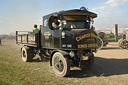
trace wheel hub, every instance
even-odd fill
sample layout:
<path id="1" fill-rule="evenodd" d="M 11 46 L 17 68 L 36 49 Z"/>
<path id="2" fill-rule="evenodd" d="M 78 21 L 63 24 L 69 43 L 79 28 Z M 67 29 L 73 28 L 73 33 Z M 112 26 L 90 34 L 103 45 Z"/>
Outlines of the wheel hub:
<path id="1" fill-rule="evenodd" d="M 58 71 L 62 72 L 64 67 L 63 64 L 62 60 L 58 57 L 55 58 L 55 64 L 54 62 L 55 67 Z"/>

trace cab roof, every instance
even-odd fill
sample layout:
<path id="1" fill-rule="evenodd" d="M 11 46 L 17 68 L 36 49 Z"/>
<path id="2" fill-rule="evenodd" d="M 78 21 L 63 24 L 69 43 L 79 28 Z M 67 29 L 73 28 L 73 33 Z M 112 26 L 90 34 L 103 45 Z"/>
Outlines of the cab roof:
<path id="1" fill-rule="evenodd" d="M 48 16 L 61 15 L 65 16 L 72 15 L 90 15 L 91 18 L 96 18 L 97 16 L 97 14 L 89 11 L 87 9 L 83 10 L 79 9 L 72 9 L 74 10 L 69 10 L 56 12 L 46 15 L 43 17 Z"/>

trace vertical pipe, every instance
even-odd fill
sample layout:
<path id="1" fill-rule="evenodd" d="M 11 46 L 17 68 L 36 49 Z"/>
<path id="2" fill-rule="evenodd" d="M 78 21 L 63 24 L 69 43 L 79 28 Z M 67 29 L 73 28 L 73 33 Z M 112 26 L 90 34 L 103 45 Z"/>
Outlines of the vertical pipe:
<path id="1" fill-rule="evenodd" d="M 27 45 L 28 43 L 28 33 L 27 35 Z"/>
<path id="2" fill-rule="evenodd" d="M 118 24 L 115 24 L 115 33 L 116 41 L 118 41 Z"/>
<path id="3" fill-rule="evenodd" d="M 60 41 L 60 48 L 62 48 L 62 37 L 61 39 L 62 36 L 61 35 L 63 27 L 62 26 L 62 22 L 63 18 L 61 14 L 60 16 L 60 21 L 61 27 L 59 29 Z"/>
<path id="4" fill-rule="evenodd" d="M 22 34 L 21 36 L 21 44 L 22 42 Z"/>

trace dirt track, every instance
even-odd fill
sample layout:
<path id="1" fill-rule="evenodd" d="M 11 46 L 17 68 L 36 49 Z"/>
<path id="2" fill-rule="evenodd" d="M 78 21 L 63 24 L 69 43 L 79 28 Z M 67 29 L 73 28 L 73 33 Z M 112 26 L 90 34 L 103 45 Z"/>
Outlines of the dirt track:
<path id="1" fill-rule="evenodd" d="M 74 80 L 77 82 L 80 82 L 81 85 L 86 85 L 84 84 L 91 85 L 128 85 L 128 50 L 122 49 L 119 48 L 117 43 L 109 43 L 109 45 L 100 50 L 96 53 L 95 54 L 95 62 L 92 68 L 88 70 L 84 71 L 79 71 L 75 70 L 71 72 L 74 74 L 70 75 L 74 78 L 78 78 Z"/>
<path id="2" fill-rule="evenodd" d="M 72 68 L 69 77 L 62 78 L 58 77 L 55 76 L 53 72 L 51 67 L 48 66 L 49 62 L 36 62 L 24 63 L 19 56 L 20 56 L 19 51 L 20 50 L 13 50 L 15 49 L 20 49 L 19 46 L 15 45 L 15 42 L 9 41 L 4 41 L 2 47 L 0 47 L 0 52 L 6 52 L 6 54 L 2 53 L 0 53 L 0 68 L 3 70 L 0 70 L 0 84 L 2 80 L 3 81 L 5 82 L 7 80 L 8 82 L 6 83 L 17 85 L 21 84 L 26 85 L 45 85 L 43 84 L 52 85 L 50 84 L 54 85 L 54 84 L 58 85 L 62 85 L 66 84 L 71 85 L 128 85 L 128 50 L 122 49 L 119 48 L 117 44 L 118 43 L 109 43 L 109 45 L 100 50 L 96 53 L 94 53 L 95 57 L 95 62 L 92 68 L 85 71 L 82 71 L 77 68 Z M 13 51 L 10 51 L 13 54 L 9 54 L 9 48 L 10 49 Z M 10 62 L 14 62 L 12 63 L 10 65 Z M 6 60 L 6 62 L 3 61 Z M 16 73 L 11 73 L 14 72 Z M 12 79 L 13 76 L 13 81 Z"/>

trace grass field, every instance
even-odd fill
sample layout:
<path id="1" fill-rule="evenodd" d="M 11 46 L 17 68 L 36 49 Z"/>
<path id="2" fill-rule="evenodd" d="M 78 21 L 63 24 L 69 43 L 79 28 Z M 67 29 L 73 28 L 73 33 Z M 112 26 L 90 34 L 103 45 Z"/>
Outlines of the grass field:
<path id="1" fill-rule="evenodd" d="M 5 40 L 3 41 L 2 42 L 3 46 L 0 46 L 0 85 L 128 85 L 128 50 L 124 49 L 120 49 L 117 44 L 118 43 L 110 43 L 109 46 L 106 47 L 98 51 L 98 53 L 94 53 L 95 57 L 95 62 L 91 69 L 89 69 L 85 71 L 83 71 L 77 68 L 71 68 L 71 71 L 69 76 L 67 77 L 57 77 L 54 73 L 52 69 L 53 68 L 49 66 L 49 62 L 47 61 L 39 62 L 35 57 L 35 60 L 32 62 L 28 62 L 26 63 L 22 61 L 20 53 L 20 49 L 21 45 L 16 45 L 14 40 Z"/>
<path id="2" fill-rule="evenodd" d="M 11 85 L 9 84 L 18 85 L 45 85 L 43 84 L 48 85 L 61 85 L 74 83 L 72 81 L 67 78 L 62 78 L 55 76 L 55 75 L 52 70 L 53 69 L 49 66 L 49 62 L 37 62 L 39 61 L 25 63 L 23 62 L 20 56 L 21 56 L 20 53 L 20 46 L 16 45 L 15 46 L 15 41 L 12 41 L 6 40 L 2 42 L 3 46 L 0 46 L 0 85 Z"/>

